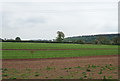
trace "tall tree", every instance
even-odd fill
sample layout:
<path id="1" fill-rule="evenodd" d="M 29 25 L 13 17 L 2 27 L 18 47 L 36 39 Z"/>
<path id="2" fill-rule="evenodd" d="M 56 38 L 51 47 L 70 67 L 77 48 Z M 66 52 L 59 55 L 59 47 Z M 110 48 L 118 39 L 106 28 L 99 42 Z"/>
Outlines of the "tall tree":
<path id="1" fill-rule="evenodd" d="M 57 35 L 58 33 L 56 40 L 58 42 L 62 42 L 62 40 L 63 40 L 65 36 L 63 32 L 59 31 L 57 31 Z"/>
<path id="2" fill-rule="evenodd" d="M 16 37 L 15 40 L 17 41 L 21 41 L 20 37 Z"/>

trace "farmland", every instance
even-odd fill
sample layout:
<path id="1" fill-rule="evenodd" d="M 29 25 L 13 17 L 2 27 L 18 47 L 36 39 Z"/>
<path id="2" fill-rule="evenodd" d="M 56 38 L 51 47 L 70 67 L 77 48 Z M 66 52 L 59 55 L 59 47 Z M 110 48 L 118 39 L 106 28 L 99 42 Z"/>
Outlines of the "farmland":
<path id="1" fill-rule="evenodd" d="M 2 60 L 3 58 L 2 66 L 1 71 L 2 69 L 2 75 L 3 79 L 117 79 L 118 77 L 118 46 L 116 45 L 102 45 L 82 44 L 72 44 L 52 43 L 8 43 L 4 43 L 6 42 L 2 43 Z"/>
<path id="2" fill-rule="evenodd" d="M 64 57 L 72 57 L 87 56 L 105 55 L 114 55 L 118 54 L 118 46 L 112 45 L 92 45 L 84 44 L 86 45 L 82 44 L 58 44 L 54 43 L 56 44 L 46 43 L 3 43 L 2 46 L 3 51 L 2 52 L 3 55 L 2 56 L 3 59 L 20 59 L 35 58 L 49 58 Z"/>

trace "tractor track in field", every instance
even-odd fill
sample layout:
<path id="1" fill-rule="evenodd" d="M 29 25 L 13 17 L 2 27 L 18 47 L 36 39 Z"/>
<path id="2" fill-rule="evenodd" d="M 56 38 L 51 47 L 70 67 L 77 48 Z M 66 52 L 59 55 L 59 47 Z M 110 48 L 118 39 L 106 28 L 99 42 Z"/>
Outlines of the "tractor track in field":
<path id="1" fill-rule="evenodd" d="M 6 50 L 10 51 L 19 50 L 30 50 L 37 51 L 35 50 L 46 51 L 50 51 L 57 50 L 55 51 L 59 50 L 57 51 L 66 50 L 108 50 L 119 49 L 117 48 L 81 48 L 79 49 L 0 49 L 1 50 Z"/>
<path id="2" fill-rule="evenodd" d="M 34 61 L 47 60 L 64 60 L 67 59 L 65 60 L 74 59 L 91 59 L 95 58 L 93 59 L 98 58 L 107 58 L 116 57 L 120 57 L 120 55 L 98 55 L 96 56 L 87 56 L 73 57 L 62 57 L 48 58 L 37 58 L 23 59 L 2 59 L 2 61 Z"/>

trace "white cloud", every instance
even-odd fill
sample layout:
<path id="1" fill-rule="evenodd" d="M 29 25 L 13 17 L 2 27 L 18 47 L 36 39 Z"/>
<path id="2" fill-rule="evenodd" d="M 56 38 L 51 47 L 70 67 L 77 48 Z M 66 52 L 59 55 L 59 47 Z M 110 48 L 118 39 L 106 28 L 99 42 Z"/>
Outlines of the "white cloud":
<path id="1" fill-rule="evenodd" d="M 103 0 L 105 1 L 100 2 L 100 0 L 94 0 L 97 2 L 91 2 L 87 0 L 85 0 L 87 2 L 73 2 L 75 3 L 67 2 L 59 2 L 53 3 L 55 2 L 47 3 L 39 2 L 35 3 L 27 2 L 21 2 L 15 3 L 17 2 L 7 3 L 3 3 L 3 12 L 2 10 L 3 16 L 3 39 L 4 37 L 9 38 L 14 38 L 17 36 L 19 36 L 23 38 L 24 39 L 51 39 L 55 38 L 57 30 L 60 30 L 64 32 L 66 36 L 71 36 L 88 34 L 103 33 L 113 32 L 117 32 L 117 23 L 118 18 L 117 13 L 117 3 L 113 3 L 115 2 L 112 0 L 110 0 L 112 2 L 106 2 L 109 0 Z"/>

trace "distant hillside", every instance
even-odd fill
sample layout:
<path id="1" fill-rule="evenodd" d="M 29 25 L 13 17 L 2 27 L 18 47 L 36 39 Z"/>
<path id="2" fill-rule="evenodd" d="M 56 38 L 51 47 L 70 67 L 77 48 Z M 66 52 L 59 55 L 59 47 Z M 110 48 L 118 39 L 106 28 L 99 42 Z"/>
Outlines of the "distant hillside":
<path id="1" fill-rule="evenodd" d="M 120 37 L 119 36 L 120 34 L 100 34 L 98 35 L 91 35 L 77 36 L 64 38 L 61 42 L 56 41 L 56 39 L 54 40 L 23 40 L 9 39 L 4 38 L 6 39 L 4 39 L 0 38 L 0 42 L 27 42 L 42 43 L 67 43 L 82 44 L 105 44 L 109 45 L 107 44 L 112 45 L 120 45 Z"/>
<path id="2" fill-rule="evenodd" d="M 71 42 L 80 41 L 80 40 L 86 43 L 95 43 L 96 40 L 101 39 L 104 37 L 104 39 L 108 40 L 106 41 L 111 41 L 115 38 L 119 36 L 120 34 L 100 34 L 98 35 L 88 35 L 80 36 L 68 37 L 64 39 L 64 42 Z"/>

